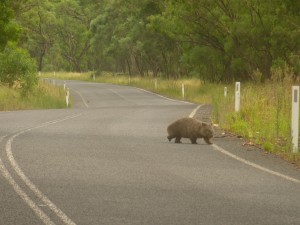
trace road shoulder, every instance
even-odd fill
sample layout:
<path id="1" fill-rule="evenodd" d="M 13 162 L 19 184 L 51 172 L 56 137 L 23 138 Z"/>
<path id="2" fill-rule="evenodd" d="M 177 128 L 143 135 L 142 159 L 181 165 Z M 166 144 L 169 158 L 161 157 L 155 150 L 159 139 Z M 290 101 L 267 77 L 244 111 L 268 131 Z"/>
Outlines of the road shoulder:
<path id="1" fill-rule="evenodd" d="M 282 175 L 288 177 L 294 178 L 300 182 L 300 169 L 295 166 L 291 163 L 282 159 L 278 156 L 274 154 L 266 152 L 258 146 L 248 145 L 247 143 L 248 141 L 242 137 L 230 134 L 226 134 L 225 131 L 218 127 L 215 127 L 215 136 L 212 141 L 218 146 L 230 154 L 224 154 L 224 157 L 231 157 L 228 155 L 232 154 L 232 159 L 240 161 L 241 163 L 245 163 L 245 161 L 252 163 L 258 166 Z M 212 109 L 211 105 L 205 104 L 200 107 L 196 112 L 194 118 L 198 119 L 205 122 L 211 122 Z M 243 160 L 237 160 L 241 158 Z"/>

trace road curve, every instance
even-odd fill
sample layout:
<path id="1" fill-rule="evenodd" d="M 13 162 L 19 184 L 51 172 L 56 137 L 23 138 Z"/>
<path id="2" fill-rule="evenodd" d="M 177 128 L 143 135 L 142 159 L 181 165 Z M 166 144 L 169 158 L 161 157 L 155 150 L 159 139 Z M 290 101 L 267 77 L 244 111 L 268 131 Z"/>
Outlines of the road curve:
<path id="1" fill-rule="evenodd" d="M 38 110 L 7 112 L 0 112 L 0 225 L 39 224 L 81 224 L 92 225 L 157 224 L 250 225 L 279 225 L 300 224 L 300 175 L 298 170 L 277 158 L 264 154 L 260 151 L 242 147 L 240 140 L 232 138 L 226 139 L 214 139 L 214 146 L 208 145 L 201 139 L 198 145 L 191 145 L 188 140 L 183 140 L 183 144 L 169 143 L 166 137 L 166 128 L 168 124 L 181 117 L 198 114 L 195 110 L 197 105 L 173 100 L 135 88 L 108 84 L 100 84 L 75 81 L 67 81 L 67 86 L 71 89 L 72 109 L 56 110 Z"/>

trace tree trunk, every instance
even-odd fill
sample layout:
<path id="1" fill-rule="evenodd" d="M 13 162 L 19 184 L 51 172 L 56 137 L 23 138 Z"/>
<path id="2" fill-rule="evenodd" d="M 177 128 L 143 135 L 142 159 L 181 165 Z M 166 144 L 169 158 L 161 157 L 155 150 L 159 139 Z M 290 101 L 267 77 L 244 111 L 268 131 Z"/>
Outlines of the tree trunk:
<path id="1" fill-rule="evenodd" d="M 137 56 L 135 55 L 134 57 L 136 65 L 138 69 L 140 76 L 144 77 L 144 71 L 143 66 L 141 61 L 141 64 Z"/>
<path id="2" fill-rule="evenodd" d="M 42 71 L 43 67 L 43 58 L 45 55 L 45 50 L 43 49 L 41 49 L 38 61 L 38 71 Z"/>
<path id="3" fill-rule="evenodd" d="M 131 66 L 128 58 L 127 57 L 126 61 L 128 69 L 129 75 L 130 76 L 132 76 L 131 70 Z"/>

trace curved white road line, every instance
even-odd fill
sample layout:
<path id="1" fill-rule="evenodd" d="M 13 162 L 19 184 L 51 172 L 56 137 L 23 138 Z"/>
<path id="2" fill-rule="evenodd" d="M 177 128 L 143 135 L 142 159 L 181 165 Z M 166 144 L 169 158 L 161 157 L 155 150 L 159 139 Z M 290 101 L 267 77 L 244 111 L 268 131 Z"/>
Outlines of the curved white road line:
<path id="1" fill-rule="evenodd" d="M 189 118 L 193 118 L 198 110 L 204 105 L 200 105 L 198 106 L 190 113 Z"/>
<path id="2" fill-rule="evenodd" d="M 61 219 L 64 224 L 69 225 L 75 225 L 75 223 L 61 210 L 42 193 L 30 180 L 24 173 L 21 169 L 16 161 L 13 156 L 12 149 L 12 143 L 14 139 L 20 135 L 30 131 L 36 129 L 44 127 L 71 119 L 75 118 L 83 114 L 81 113 L 76 114 L 59 119 L 47 122 L 25 130 L 18 132 L 11 137 L 9 139 L 6 144 L 6 153 L 10 163 L 16 173 L 23 181 L 32 192 L 50 209 Z M 0 158 L 0 167 L 1 171 L 4 176 L 13 187 L 16 192 L 25 202 L 39 217 L 46 225 L 50 225 L 54 224 L 50 219 L 28 196 L 19 186 L 14 180 L 5 167 Z"/>
<path id="3" fill-rule="evenodd" d="M 273 175 L 284 179 L 295 183 L 300 184 L 300 180 L 286 175 L 280 173 L 269 169 L 254 163 L 244 159 L 234 154 L 227 151 L 221 147 L 215 144 L 211 145 L 214 149 L 215 150 L 232 158 L 240 162 L 257 169 Z M 202 105 L 200 105 L 194 109 L 189 116 L 191 118 L 195 116 L 196 112 L 200 109 Z"/>
<path id="4" fill-rule="evenodd" d="M 297 179 L 280 173 L 266 168 L 262 166 L 256 164 L 244 159 L 229 152 L 219 146 L 215 144 L 212 145 L 212 146 L 215 150 L 220 152 L 221 153 L 226 155 L 238 161 L 255 168 L 265 172 L 276 176 L 284 179 L 295 183 L 300 184 L 300 180 Z"/>
<path id="5" fill-rule="evenodd" d="M 1 159 L 0 160 L 0 170 L 5 179 L 10 183 L 14 190 L 23 200 L 34 212 L 40 219 L 45 225 L 55 225 L 47 215 L 34 203 L 32 199 L 28 197 L 28 196 L 20 187 L 12 177 L 4 165 Z"/>
<path id="6" fill-rule="evenodd" d="M 187 104 L 195 104 L 187 101 L 175 99 L 169 98 L 164 96 L 148 90 L 144 89 L 138 87 L 130 86 L 131 87 L 142 91 L 150 94 L 155 95 L 161 98 L 172 101 L 179 102 Z"/>
<path id="7" fill-rule="evenodd" d="M 69 89 L 77 93 L 81 98 L 83 102 L 87 109 L 88 107 L 89 109 L 89 104 L 88 106 L 87 102 L 80 92 L 74 89 L 75 88 L 71 88 Z"/>

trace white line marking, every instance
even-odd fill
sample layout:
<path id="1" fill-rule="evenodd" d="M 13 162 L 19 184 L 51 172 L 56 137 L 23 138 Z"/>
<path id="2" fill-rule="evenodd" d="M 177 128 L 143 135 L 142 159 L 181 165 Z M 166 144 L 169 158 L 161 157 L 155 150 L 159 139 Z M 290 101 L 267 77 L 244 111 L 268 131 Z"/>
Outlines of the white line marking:
<path id="1" fill-rule="evenodd" d="M 196 113 L 200 108 L 201 107 L 204 105 L 200 105 L 198 106 L 190 113 L 189 117 L 192 118 L 194 117 Z"/>
<path id="2" fill-rule="evenodd" d="M 12 143 L 14 139 L 20 135 L 30 131 L 36 129 L 44 127 L 67 120 L 78 117 L 83 113 L 79 113 L 59 119 L 43 123 L 43 124 L 18 132 L 9 139 L 6 144 L 6 153 L 11 165 L 17 174 L 23 181 L 27 186 L 40 200 L 44 202 L 46 206 L 54 212 L 65 224 L 70 225 L 75 225 L 75 223 L 51 201 L 34 185 L 24 173 L 21 169 L 18 164 L 15 160 L 12 153 Z M 13 179 L 6 175 L 4 166 L 1 170 L 4 175 L 9 182 L 14 188 L 14 189 L 30 207 L 35 211 L 37 215 L 39 215 L 44 212 L 35 204 L 19 187 L 20 191 L 16 188 L 16 183 Z M 39 216 L 46 225 L 54 223 L 45 223 L 44 219 Z M 11 178 L 13 181 L 12 183 Z"/>
<path id="3" fill-rule="evenodd" d="M 215 144 L 211 145 L 214 149 L 215 150 L 232 158 L 240 162 L 255 168 L 265 172 L 273 175 L 284 179 L 295 183 L 300 184 L 300 180 L 297 179 L 280 173 L 266 168 L 244 159 L 227 151 L 221 147 Z M 203 105 L 200 105 L 194 109 L 189 116 L 190 117 L 194 117 L 197 111 Z"/>
<path id="4" fill-rule="evenodd" d="M 195 104 L 190 102 L 180 100 L 172 99 L 158 94 L 151 91 L 150 91 L 140 88 L 132 86 L 131 87 L 145 92 L 148 93 L 152 94 L 164 99 L 177 102 L 181 102 L 187 104 Z"/>
<path id="5" fill-rule="evenodd" d="M 105 89 L 108 90 L 116 95 L 122 99 L 127 102 L 134 103 L 134 102 L 128 99 L 122 95 L 113 90 L 109 88 Z"/>
<path id="6" fill-rule="evenodd" d="M 83 102 L 86 107 L 86 108 L 90 108 L 89 107 L 85 99 L 80 92 L 72 88 L 69 89 L 72 90 L 78 94 L 81 98 Z"/>
<path id="7" fill-rule="evenodd" d="M 1 159 L 0 160 L 0 168 L 1 172 L 4 177 L 11 185 L 15 191 L 23 200 L 34 212 L 41 220 L 44 224 L 49 225 L 55 225 L 47 215 L 31 200 L 28 196 L 20 187 L 12 177 L 8 171 L 5 167 Z"/>
<path id="8" fill-rule="evenodd" d="M 280 173 L 266 168 L 262 166 L 260 166 L 256 164 L 244 159 L 233 154 L 227 151 L 219 146 L 215 144 L 212 145 L 212 146 L 215 150 L 220 152 L 232 158 L 245 164 L 268 173 L 282 178 L 287 180 L 293 182 L 300 184 L 300 180 L 297 179 Z"/>

